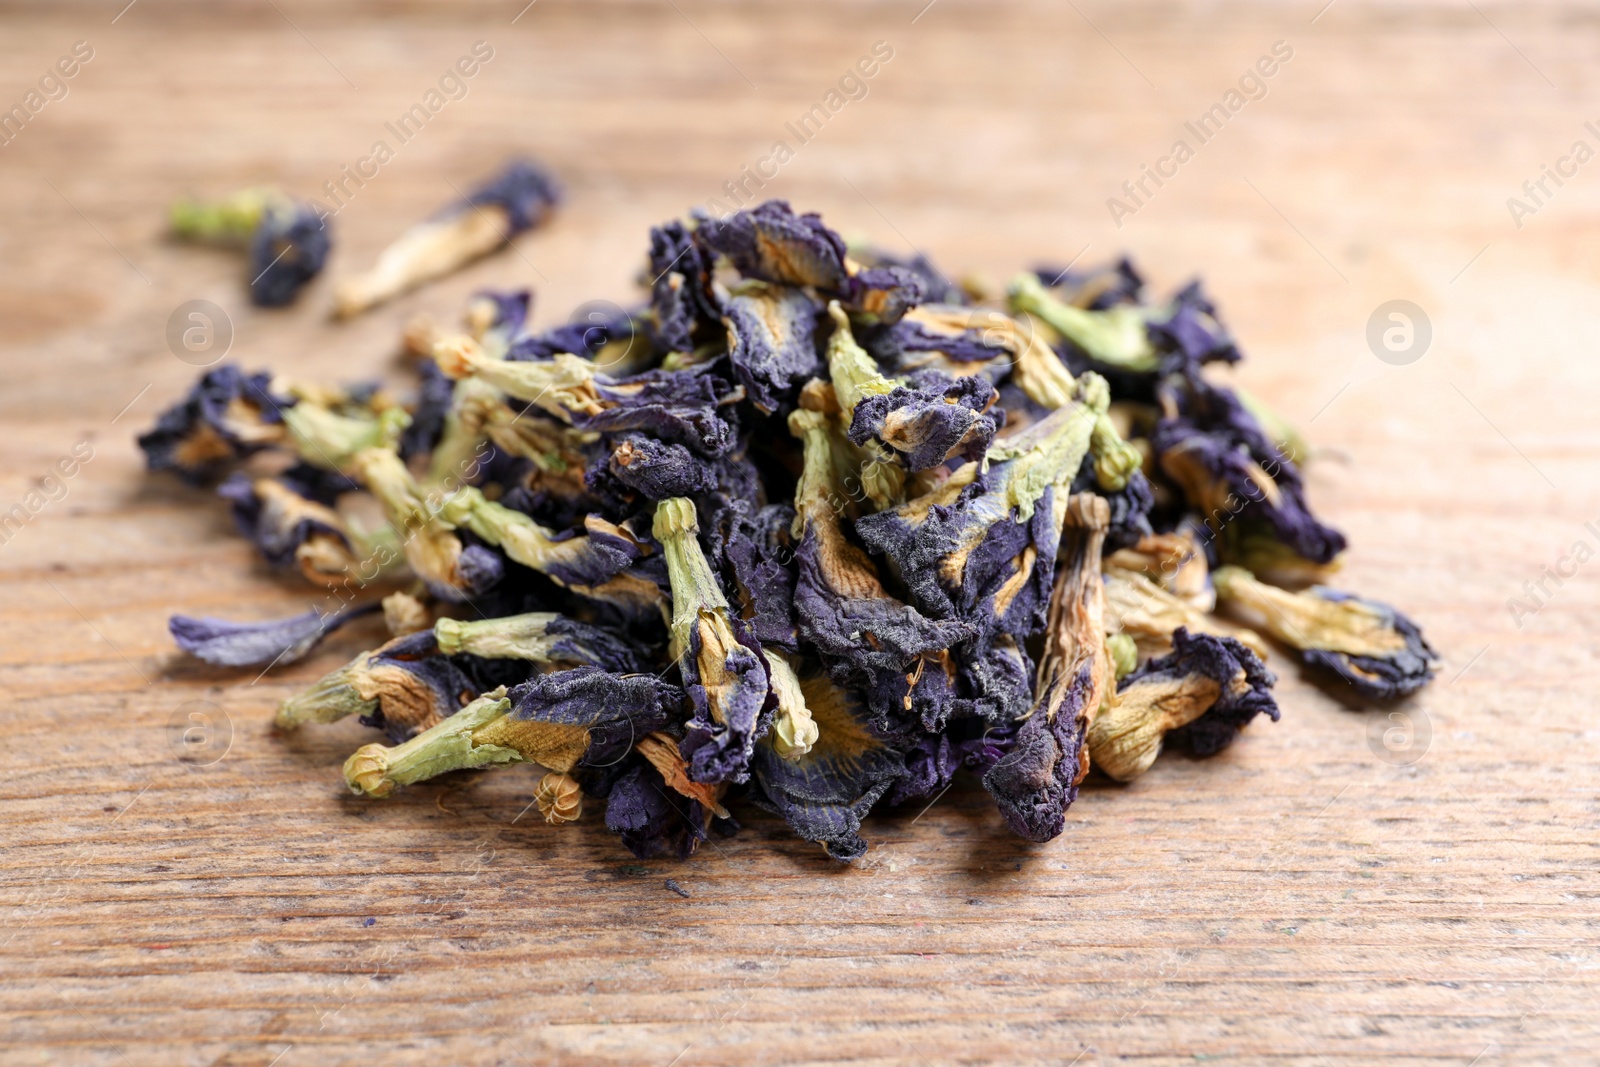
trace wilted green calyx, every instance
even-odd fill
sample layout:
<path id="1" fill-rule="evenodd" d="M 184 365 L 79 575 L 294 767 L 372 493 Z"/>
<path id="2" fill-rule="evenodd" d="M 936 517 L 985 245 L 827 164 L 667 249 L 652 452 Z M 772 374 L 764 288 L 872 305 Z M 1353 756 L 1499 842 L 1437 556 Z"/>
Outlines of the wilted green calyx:
<path id="1" fill-rule="evenodd" d="M 483 741 L 476 736 L 479 730 L 504 716 L 510 711 L 511 703 L 503 686 L 481 696 L 444 721 L 398 746 L 366 745 L 353 754 L 344 764 L 344 774 L 352 792 L 380 797 L 388 795 L 396 785 L 411 784 L 449 771 L 525 761 L 523 754 L 515 748 Z"/>
<path id="2" fill-rule="evenodd" d="M 441 653 L 451 655 L 463 653 L 490 659 L 517 659 L 549 663 L 561 636 L 549 634 L 549 626 L 562 617 L 557 613 L 539 612 L 473 621 L 464 621 L 446 618 L 438 620 L 434 625 L 435 640 Z"/>
<path id="3" fill-rule="evenodd" d="M 356 684 L 358 675 L 364 670 L 372 652 L 363 652 L 345 666 L 329 673 L 305 690 L 285 700 L 277 711 L 275 721 L 279 729 L 292 729 L 306 722 L 331 723 L 352 715 L 369 715 L 377 710 L 379 702 L 376 698 L 363 698 Z"/>
<path id="4" fill-rule="evenodd" d="M 1086 310 L 1064 303 L 1048 292 L 1034 274 L 1024 273 L 1013 279 L 1008 289 L 1009 303 L 1014 310 L 1033 315 L 1071 341 L 1098 362 L 1134 372 L 1150 372 L 1159 368 L 1159 359 L 1147 336 L 1148 308 L 1122 305 L 1099 311 Z"/>
<path id="5" fill-rule="evenodd" d="M 338 413 L 318 403 L 303 399 L 282 411 L 282 417 L 300 457 L 310 464 L 337 471 L 345 471 L 359 453 L 368 449 L 392 449 L 410 421 L 410 416 L 401 408 L 388 408 L 374 415 L 352 416 Z"/>
<path id="6" fill-rule="evenodd" d="M 662 500 L 657 507 L 653 524 L 653 536 L 662 544 L 672 592 L 672 612 L 670 626 L 670 655 L 676 660 L 684 656 L 691 646 L 691 636 L 697 626 L 704 625 L 718 632 L 719 646 L 730 647 L 737 643 L 729 622 L 729 605 L 697 539 L 698 522 L 693 503 L 685 497 Z"/>
<path id="7" fill-rule="evenodd" d="M 242 190 L 225 197 L 209 200 L 186 198 L 175 201 L 169 211 L 169 224 L 174 235 L 185 240 L 229 246 L 245 246 L 264 217 L 271 211 L 293 211 L 292 201 L 278 190 L 267 187 L 255 187 Z"/>
<path id="8" fill-rule="evenodd" d="M 848 317 L 838 301 L 829 302 L 828 312 L 836 326 L 827 346 L 827 357 L 832 385 L 846 425 L 853 419 L 856 406 L 865 397 L 890 394 L 898 383 L 882 375 L 875 360 L 856 342 L 851 331 Z"/>

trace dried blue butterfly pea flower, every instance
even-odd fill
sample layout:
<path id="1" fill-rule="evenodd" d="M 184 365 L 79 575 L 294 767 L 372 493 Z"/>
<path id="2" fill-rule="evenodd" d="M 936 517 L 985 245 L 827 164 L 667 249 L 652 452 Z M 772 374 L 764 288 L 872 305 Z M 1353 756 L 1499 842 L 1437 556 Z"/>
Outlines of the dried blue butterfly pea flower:
<path id="1" fill-rule="evenodd" d="M 326 554 L 347 556 L 346 562 L 353 562 L 343 520 L 327 505 L 303 496 L 283 478 L 254 478 L 237 471 L 217 487 L 218 495 L 229 501 L 235 523 L 241 533 L 255 544 L 266 561 L 277 568 L 297 564 L 297 555 L 307 544 L 323 542 Z"/>
<path id="2" fill-rule="evenodd" d="M 982 378 L 951 379 L 933 372 L 925 372 L 909 387 L 899 386 L 887 394 L 865 398 L 857 407 L 847 435 L 858 446 L 874 439 L 894 449 L 909 470 L 922 470 L 956 458 L 972 461 L 981 460 L 998 429 L 994 416 L 987 414 L 997 395 L 992 385 Z"/>
<path id="3" fill-rule="evenodd" d="M 1394 699 L 1416 691 L 1432 679 L 1437 655 L 1413 621 L 1387 604 L 1319 586 L 1299 594 L 1262 583 L 1240 567 L 1229 566 L 1211 574 L 1221 605 L 1295 649 L 1303 662 L 1332 671 L 1355 687 L 1363 695 L 1376 700 Z"/>
<path id="4" fill-rule="evenodd" d="M 582 666 L 535 677 L 509 691 L 513 707 L 498 735 L 502 745 L 512 738 L 537 739 L 543 750 L 524 754 L 545 766 L 564 772 L 612 766 L 622 761 L 641 739 L 680 720 L 689 701 L 683 689 L 647 674 L 615 674 L 596 667 Z M 572 758 L 551 763 L 549 753 L 559 749 L 563 754 L 576 753 Z M 569 731 L 538 730 L 539 726 L 571 727 Z"/>
<path id="5" fill-rule="evenodd" d="M 1236 539 L 1258 524 L 1270 529 L 1275 540 L 1312 564 L 1328 564 L 1347 546 L 1343 534 L 1313 517 L 1305 498 L 1303 479 L 1294 462 L 1274 448 L 1259 424 L 1230 390 L 1212 385 L 1197 377 L 1176 377 L 1164 388 L 1169 415 L 1158 423 L 1150 436 L 1161 470 L 1181 488 L 1190 505 L 1212 530 Z"/>
<path id="6" fill-rule="evenodd" d="M 1147 771 L 1159 754 L 1165 736 L 1182 743 L 1197 755 L 1209 755 L 1221 750 L 1258 714 L 1265 713 L 1276 722 L 1280 714 L 1270 690 L 1276 679 L 1252 651 L 1231 638 L 1195 633 L 1181 627 L 1173 635 L 1173 653 L 1150 662 L 1121 681 L 1116 697 L 1089 724 L 1087 742 L 1093 764 L 1118 781 L 1127 781 Z"/>
<path id="7" fill-rule="evenodd" d="M 262 666 L 293 663 L 304 656 L 325 636 L 353 619 L 377 610 L 379 603 L 375 602 L 337 612 L 324 613 L 314 609 L 295 616 L 252 623 L 240 623 L 208 617 L 172 616 L 169 620 L 169 631 L 180 648 L 199 659 L 217 666 Z"/>
<path id="8" fill-rule="evenodd" d="M 412 227 L 381 253 L 375 266 L 368 273 L 344 279 L 334 288 L 335 312 L 344 317 L 356 315 L 424 282 L 440 277 L 500 248 L 516 234 L 543 223 L 560 199 L 551 177 L 534 163 L 516 160 L 501 173 L 427 221 Z"/>
<path id="9" fill-rule="evenodd" d="M 251 237 L 249 247 L 250 290 L 252 302 L 260 306 L 273 307 L 285 306 L 293 301 L 301 289 L 323 269 L 331 246 L 329 230 L 323 215 L 309 205 L 297 203 L 282 209 L 267 210 Z"/>
<path id="10" fill-rule="evenodd" d="M 795 494 L 799 536 L 796 605 L 800 638 L 821 652 L 825 661 L 845 674 L 870 675 L 881 672 L 897 675 L 908 673 L 924 654 L 940 652 L 973 633 L 972 628 L 954 619 L 932 619 L 887 593 L 869 556 L 848 539 L 843 523 L 845 488 L 838 479 L 834 451 L 839 439 L 829 414 L 802 408 L 789 415 L 790 431 L 804 443 L 804 470 Z"/>
<path id="11" fill-rule="evenodd" d="M 855 526 L 867 548 L 892 559 L 919 609 L 938 618 L 958 617 L 980 628 L 997 627 L 1020 637 L 1040 626 L 1060 533 L 1067 492 L 1087 451 L 1098 411 L 1094 407 L 1074 403 L 1016 435 L 999 442 L 990 450 L 988 471 L 966 464 L 936 490 L 900 507 L 864 517 Z"/>
<path id="12" fill-rule="evenodd" d="M 996 432 L 997 421 L 986 413 L 996 396 L 993 385 L 980 377 L 952 378 L 934 371 L 920 371 L 904 382 L 883 377 L 872 357 L 854 339 L 849 320 L 839 302 L 833 300 L 827 309 L 835 324 L 827 348 L 827 359 L 834 392 L 851 440 L 856 446 L 873 446 L 873 454 L 896 457 L 911 471 L 923 470 L 959 456 L 969 460 L 981 460 Z"/>
<path id="13" fill-rule="evenodd" d="M 717 487 L 716 468 L 681 444 L 666 443 L 639 433 L 629 433 L 608 452 L 602 454 L 585 476 L 587 486 L 602 497 L 619 502 L 626 497 L 652 502 L 677 496 L 695 496 L 712 491 Z"/>
<path id="14" fill-rule="evenodd" d="M 1033 705 L 1018 727 L 1009 751 L 985 775 L 984 782 L 1010 829 L 1028 840 L 1047 841 L 1062 833 L 1066 810 L 1074 800 L 1087 767 L 1081 756 L 1085 733 L 1113 680 L 1105 648 L 1104 597 L 1101 569 L 1103 543 L 1110 516 L 1108 505 L 1096 495 L 1084 494 L 1069 499 L 1062 540 L 1063 561 L 1052 591 Z"/>
<path id="15" fill-rule="evenodd" d="M 906 773 L 903 758 L 871 724 L 871 714 L 852 691 L 838 687 L 820 672 L 807 672 L 798 682 L 818 736 L 805 753 L 786 759 L 769 740 L 758 745 L 751 765 L 758 790 L 752 798 L 784 817 L 792 830 L 803 838 L 819 843 L 830 857 L 847 862 L 860 858 L 868 848 L 859 833 L 862 819 L 893 784 Z"/>
<path id="16" fill-rule="evenodd" d="M 192 484 L 202 484 L 221 474 L 243 457 L 280 443 L 286 438 L 282 412 L 297 402 L 291 397 L 274 394 L 270 374 L 247 375 L 231 364 L 225 364 L 203 374 L 186 398 L 160 415 L 154 427 L 137 439 L 150 471 L 171 471 Z"/>
<path id="17" fill-rule="evenodd" d="M 1124 256 L 1113 263 L 1081 271 L 1051 266 L 1035 267 L 1032 273 L 1062 302 L 1090 310 L 1101 310 L 1121 304 L 1142 304 L 1144 280 L 1131 261 Z"/>
<path id="18" fill-rule="evenodd" d="M 612 378 L 591 361 L 563 352 L 545 360 L 511 361 L 493 358 L 468 338 L 458 338 L 435 347 L 435 357 L 446 374 L 456 379 L 474 377 L 517 399 L 526 401 L 578 429 L 606 432 L 644 430 L 664 440 L 685 444 L 706 456 L 726 454 L 737 442 L 736 428 L 719 413 L 740 398 L 739 390 L 701 368 L 678 371 L 651 371 L 625 378 Z"/>

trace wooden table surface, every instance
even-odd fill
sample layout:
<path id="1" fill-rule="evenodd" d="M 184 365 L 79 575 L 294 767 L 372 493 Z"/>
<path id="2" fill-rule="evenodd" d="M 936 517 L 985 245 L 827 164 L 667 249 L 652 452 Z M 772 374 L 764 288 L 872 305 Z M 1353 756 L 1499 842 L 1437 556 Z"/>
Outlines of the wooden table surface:
<path id="1" fill-rule="evenodd" d="M 1597 1063 L 1597 562 L 1599 519 L 1600 162 L 1579 166 L 1573 142 L 1600 148 L 1600 16 L 1593 5 L 1478 3 L 1066 3 L 665 3 L 239 4 L 97 1 L 0 6 L 0 104 L 10 107 L 80 40 L 94 55 L 0 152 L 0 511 L 20 502 L 81 441 L 94 457 L 0 548 L 0 682 L 7 735 L 0 758 L 0 1061 L 9 1064 L 1160 1064 Z M 1132 253 L 1161 289 L 1203 272 L 1249 357 L 1235 376 L 1311 433 L 1313 504 L 1352 538 L 1344 584 L 1411 611 L 1446 656 L 1440 679 L 1409 705 L 1410 748 L 1383 747 L 1390 720 L 1325 696 L 1280 655 L 1282 723 L 1258 725 L 1218 759 L 1165 758 L 1134 786 L 1088 785 L 1057 842 L 1034 848 L 1008 836 L 980 787 L 960 785 L 931 808 L 871 818 L 869 856 L 846 869 L 760 814 L 686 863 L 634 862 L 595 817 L 558 830 L 521 818 L 534 778 L 512 771 L 448 777 L 379 803 L 346 796 L 338 767 L 367 734 L 354 722 L 277 737 L 268 725 L 278 700 L 379 639 L 372 625 L 344 631 L 305 662 L 260 677 L 207 669 L 174 653 L 163 623 L 172 611 L 258 618 L 304 610 L 309 592 L 259 566 L 212 496 L 144 475 L 132 439 L 197 373 L 167 347 L 167 316 L 186 299 L 211 299 L 231 314 L 235 361 L 332 379 L 393 375 L 399 326 L 419 310 L 450 322 L 477 286 L 533 285 L 541 323 L 561 322 L 584 299 L 629 300 L 649 227 L 715 195 L 781 139 L 796 151 L 766 188 L 850 232 L 997 279 L 1033 262 Z M 270 181 L 309 196 L 354 162 L 478 40 L 494 57 L 340 212 L 331 277 L 363 267 L 390 238 L 517 149 L 541 155 L 565 177 L 571 201 L 554 225 L 472 270 L 345 326 L 327 322 L 328 279 L 288 312 L 249 308 L 237 258 L 165 243 L 163 205 L 176 194 Z M 1281 40 L 1293 57 L 1118 228 L 1106 205 Z M 1424 308 L 1433 342 L 1413 363 L 1382 363 L 1365 341 L 1369 315 L 1392 298 Z M 804 146 L 784 131 L 880 40 L 894 57 Z M 193 712 L 213 723 L 204 760 L 179 760 Z M 1570 175 L 1534 199 L 1521 188 L 1548 164 Z"/>

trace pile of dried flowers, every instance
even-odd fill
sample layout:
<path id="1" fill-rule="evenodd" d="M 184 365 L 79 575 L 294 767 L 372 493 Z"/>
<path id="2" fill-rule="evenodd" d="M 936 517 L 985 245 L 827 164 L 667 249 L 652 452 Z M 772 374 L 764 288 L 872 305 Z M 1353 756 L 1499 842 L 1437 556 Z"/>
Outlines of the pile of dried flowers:
<path id="1" fill-rule="evenodd" d="M 1083 272 L 1043 269 L 1019 275 L 1002 296 L 952 284 L 929 263 L 847 246 L 816 217 L 774 200 L 719 220 L 700 216 L 652 229 L 642 307 L 544 332 L 529 329 L 529 293 L 484 293 L 469 307 L 464 333 L 407 330 L 421 386 L 406 403 L 375 386 L 322 386 L 214 368 L 140 440 L 151 466 L 218 489 L 266 560 L 327 588 L 337 608 L 255 625 L 176 616 L 170 629 L 183 649 L 218 665 L 289 663 L 347 618 L 381 609 L 393 637 L 282 704 L 280 727 L 358 716 L 390 742 L 363 746 L 344 766 L 351 789 L 374 796 L 452 770 L 528 762 L 546 769 L 535 797 L 548 822 L 574 820 L 591 799 L 634 854 L 687 856 L 713 830 L 730 831 L 735 800 L 759 804 L 841 861 L 863 855 L 862 820 L 871 808 L 935 798 L 963 768 L 979 777 L 1013 831 L 1035 842 L 1054 837 L 1091 766 L 1123 782 L 1146 771 L 1165 745 L 1202 756 L 1224 749 L 1258 713 L 1278 719 L 1263 632 L 1336 684 L 1384 701 L 1427 683 L 1435 657 L 1415 625 L 1389 606 L 1322 587 L 1346 540 L 1308 510 L 1300 467 L 1306 445 L 1262 405 L 1202 373 L 1241 356 L 1198 284 L 1153 303 L 1129 262 Z M 348 505 L 360 493 L 375 498 L 386 521 L 359 523 Z M 427 277 L 428 263 L 390 264 L 390 278 Z"/>

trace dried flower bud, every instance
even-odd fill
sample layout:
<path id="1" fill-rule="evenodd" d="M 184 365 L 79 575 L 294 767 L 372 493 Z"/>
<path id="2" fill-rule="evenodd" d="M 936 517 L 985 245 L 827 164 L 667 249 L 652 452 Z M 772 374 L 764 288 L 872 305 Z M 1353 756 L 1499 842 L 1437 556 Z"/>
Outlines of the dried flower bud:
<path id="1" fill-rule="evenodd" d="M 382 606 L 386 625 L 392 637 L 400 637 L 431 628 L 433 624 L 432 613 L 422 601 L 407 592 L 396 592 L 383 597 Z"/>
<path id="2" fill-rule="evenodd" d="M 568 775 L 555 772 L 550 772 L 543 776 L 537 786 L 534 798 L 540 812 L 547 824 L 554 825 L 574 821 L 580 817 L 582 809 L 582 792 L 579 783 Z"/>
<path id="3" fill-rule="evenodd" d="M 695 709 L 683 746 L 694 780 L 705 782 L 744 781 L 748 776 L 748 763 L 756 740 L 765 727 L 760 715 L 768 700 L 769 684 L 766 662 L 757 643 L 745 634 L 744 625 L 730 615 L 728 603 L 697 539 L 699 525 L 693 504 L 685 498 L 671 498 L 657 504 L 652 532 L 663 547 L 672 593 L 672 607 L 670 655 L 679 663 Z"/>

